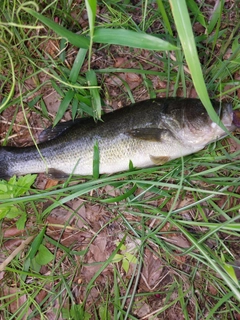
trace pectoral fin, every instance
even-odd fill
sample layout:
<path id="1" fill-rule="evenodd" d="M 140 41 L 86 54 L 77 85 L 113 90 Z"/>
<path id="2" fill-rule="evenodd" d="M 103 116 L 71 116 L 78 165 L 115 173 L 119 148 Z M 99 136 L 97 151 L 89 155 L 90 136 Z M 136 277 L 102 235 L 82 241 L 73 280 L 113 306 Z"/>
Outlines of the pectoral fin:
<path id="1" fill-rule="evenodd" d="M 162 165 L 171 160 L 171 158 L 167 156 L 154 156 L 150 155 L 150 158 L 152 162 L 156 165 Z"/>
<path id="2" fill-rule="evenodd" d="M 155 128 L 139 128 L 137 129 L 133 129 L 129 131 L 128 130 L 128 134 L 134 138 L 139 139 L 150 141 L 160 142 L 161 141 L 163 136 L 170 133 L 170 131 L 165 129 Z"/>

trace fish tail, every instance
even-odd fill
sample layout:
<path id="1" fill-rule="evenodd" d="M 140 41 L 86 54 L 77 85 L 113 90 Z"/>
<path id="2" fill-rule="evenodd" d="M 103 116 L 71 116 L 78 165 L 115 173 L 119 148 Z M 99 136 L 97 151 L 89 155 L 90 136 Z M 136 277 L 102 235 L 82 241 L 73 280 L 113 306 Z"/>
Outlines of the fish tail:
<path id="1" fill-rule="evenodd" d="M 0 179 L 2 179 L 9 178 L 10 176 L 9 172 L 9 168 L 11 164 L 9 162 L 9 158 L 7 152 L 4 147 L 0 147 Z"/>

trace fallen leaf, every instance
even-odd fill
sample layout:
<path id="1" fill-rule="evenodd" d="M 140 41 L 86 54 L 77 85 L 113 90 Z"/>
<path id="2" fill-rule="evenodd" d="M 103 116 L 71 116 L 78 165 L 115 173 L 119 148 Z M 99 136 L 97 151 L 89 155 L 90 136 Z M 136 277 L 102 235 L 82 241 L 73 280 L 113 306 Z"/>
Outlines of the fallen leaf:
<path id="1" fill-rule="evenodd" d="M 164 266 L 160 258 L 156 257 L 153 252 L 147 249 L 146 250 L 144 256 L 143 267 L 141 275 L 144 282 L 148 289 L 149 290 L 154 290 L 157 285 L 161 282 L 161 274 L 162 276 Z"/>

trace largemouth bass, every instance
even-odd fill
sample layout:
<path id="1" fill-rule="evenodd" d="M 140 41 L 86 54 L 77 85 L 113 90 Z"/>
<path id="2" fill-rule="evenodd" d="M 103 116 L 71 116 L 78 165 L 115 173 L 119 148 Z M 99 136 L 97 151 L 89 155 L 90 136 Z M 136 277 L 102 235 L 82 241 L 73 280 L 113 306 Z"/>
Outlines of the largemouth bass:
<path id="1" fill-rule="evenodd" d="M 0 147 L 0 177 L 9 177 L 16 175 L 45 172 L 59 178 L 72 174 L 81 175 L 91 175 L 93 171 L 93 164 L 94 144 L 98 142 L 99 157 L 99 172 L 109 174 L 129 169 L 130 159 L 136 168 L 149 167 L 155 165 L 161 165 L 169 161 L 201 150 L 208 144 L 222 138 L 227 135 L 216 123 L 212 122 L 200 100 L 196 99 L 172 98 L 162 98 L 142 101 L 106 114 L 102 116 L 102 121 L 95 122 L 92 118 L 84 118 L 59 124 L 55 127 L 46 129 L 43 133 L 47 141 L 38 144 L 38 149 L 34 146 L 21 148 L 15 147 Z M 230 104 L 211 101 L 222 122 L 229 132 L 235 129 L 233 122 L 233 112 Z"/>

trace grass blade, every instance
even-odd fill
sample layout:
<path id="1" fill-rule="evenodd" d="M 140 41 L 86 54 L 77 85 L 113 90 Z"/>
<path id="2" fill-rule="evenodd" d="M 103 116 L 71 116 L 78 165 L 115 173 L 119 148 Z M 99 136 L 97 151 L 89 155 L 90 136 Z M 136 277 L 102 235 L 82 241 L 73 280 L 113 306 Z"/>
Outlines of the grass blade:
<path id="1" fill-rule="evenodd" d="M 98 179 L 99 177 L 99 165 L 100 157 L 98 143 L 96 140 L 94 147 L 93 158 L 93 175 L 94 179 Z"/>
<path id="2" fill-rule="evenodd" d="M 12 81 L 11 88 L 7 97 L 1 101 L 0 102 L 0 112 L 4 111 L 7 106 L 8 103 L 12 97 L 14 93 L 15 83 L 16 85 L 15 72 L 13 63 L 12 58 L 9 51 L 4 46 L 0 45 L 0 49 L 1 48 L 6 51 L 7 54 L 10 62 L 12 77 Z"/>
<path id="3" fill-rule="evenodd" d="M 78 52 L 78 53 L 75 59 L 69 76 L 69 80 L 74 83 L 76 83 L 80 71 L 85 59 L 87 51 L 87 49 L 85 49 L 81 48 Z"/>
<path id="4" fill-rule="evenodd" d="M 211 19 L 207 28 L 208 32 L 208 34 L 212 34 L 211 33 L 217 24 L 220 22 L 222 14 L 223 2 L 224 1 L 220 1 L 214 10 L 212 15 Z M 219 25 L 217 29 L 219 32 Z M 218 33 L 218 31 L 215 36 L 216 37 Z"/>
<path id="5" fill-rule="evenodd" d="M 88 50 L 90 41 L 87 37 L 76 34 L 59 25 L 59 24 L 44 16 L 29 8 L 24 8 L 25 11 L 29 13 L 36 18 L 46 25 L 57 34 L 62 37 L 67 39 L 69 43 L 73 44 L 74 45 L 79 48 L 84 48 Z"/>
<path id="6" fill-rule="evenodd" d="M 89 87 L 91 96 L 93 109 L 94 113 L 94 118 L 100 119 L 101 115 L 101 101 L 98 88 L 90 88 Z M 97 86 L 97 79 L 96 74 L 93 70 L 89 70 L 86 74 L 86 76 L 88 83 L 89 86 Z"/>
<path id="7" fill-rule="evenodd" d="M 154 36 L 145 33 L 122 29 L 117 29 L 99 28 L 95 30 L 93 40 L 98 43 L 113 44 L 138 48 L 150 50 L 168 51 L 171 50 L 178 50 L 178 48 L 168 42 Z"/>
<path id="8" fill-rule="evenodd" d="M 92 51 L 93 39 L 95 23 L 96 14 L 97 6 L 96 0 L 85 0 L 85 2 L 87 10 L 88 18 L 90 33 L 90 42 L 89 46 L 88 63 L 88 70 L 92 69 L 91 68 L 91 61 Z"/>
<path id="9" fill-rule="evenodd" d="M 213 108 L 208 94 L 201 67 L 196 47 L 193 33 L 191 23 L 186 4 L 185 0 L 180 1 L 176 0 L 170 0 L 171 7 L 176 26 L 186 59 L 192 78 L 195 88 L 203 104 L 207 110 L 209 115 L 213 121 L 217 123 L 224 129 L 223 125 L 219 122 L 219 118 Z"/>
<path id="10" fill-rule="evenodd" d="M 97 4 L 96 0 L 85 0 L 85 2 L 87 10 L 89 26 L 90 30 L 90 35 L 92 39 L 94 33 L 95 17 L 96 19 Z"/>
<path id="11" fill-rule="evenodd" d="M 169 33 L 172 37 L 173 34 L 170 22 L 169 21 L 168 15 L 167 15 L 164 4 L 163 4 L 162 0 L 156 0 L 157 5 L 164 22 L 165 30 L 169 32 Z"/>
<path id="12" fill-rule="evenodd" d="M 204 16 L 201 11 L 200 8 L 194 0 L 187 0 L 187 4 L 190 9 L 194 14 L 194 17 L 195 15 L 197 21 L 205 28 L 207 28 L 207 26 Z"/>
<path id="13" fill-rule="evenodd" d="M 71 102 L 74 95 L 74 91 L 70 89 L 66 94 L 62 101 L 60 105 L 53 124 L 55 126 L 62 118 L 64 114 L 69 106 L 70 102 Z"/>

